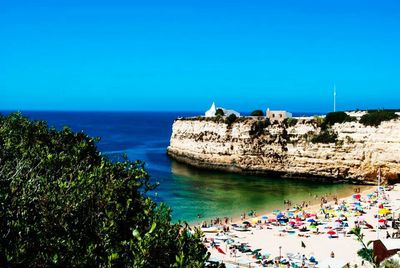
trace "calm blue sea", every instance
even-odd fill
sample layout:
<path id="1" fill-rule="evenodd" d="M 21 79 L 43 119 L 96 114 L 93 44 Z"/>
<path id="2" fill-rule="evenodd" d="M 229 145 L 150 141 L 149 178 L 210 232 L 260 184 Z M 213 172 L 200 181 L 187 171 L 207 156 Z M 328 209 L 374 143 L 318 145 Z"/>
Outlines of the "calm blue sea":
<path id="1" fill-rule="evenodd" d="M 49 125 L 58 128 L 69 126 L 76 131 L 83 131 L 92 136 L 100 137 L 99 148 L 104 154 L 118 154 L 126 153 L 131 160 L 140 160 L 144 161 L 153 181 L 159 182 L 160 186 L 150 195 L 158 202 L 166 202 L 173 210 L 173 220 L 181 219 L 193 223 L 198 221 L 199 214 L 205 218 L 232 216 L 237 216 L 246 211 L 253 209 L 259 211 L 270 211 L 277 207 L 282 207 L 283 200 L 288 199 L 295 201 L 312 200 L 313 196 L 328 193 L 343 195 L 352 192 L 352 186 L 341 184 L 326 184 L 296 180 L 278 179 L 203 171 L 191 168 L 170 160 L 166 154 L 166 149 L 169 143 L 173 121 L 177 117 L 198 115 L 200 113 L 186 112 L 36 112 L 28 111 L 22 113 L 32 119 L 48 120 Z M 10 112 L 1 112 L 5 114 Z"/>

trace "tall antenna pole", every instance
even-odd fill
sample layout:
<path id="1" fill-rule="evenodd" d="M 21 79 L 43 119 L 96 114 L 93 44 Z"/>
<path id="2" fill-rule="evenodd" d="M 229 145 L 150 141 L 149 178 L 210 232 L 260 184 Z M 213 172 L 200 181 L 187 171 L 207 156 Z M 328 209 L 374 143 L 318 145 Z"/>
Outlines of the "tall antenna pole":
<path id="1" fill-rule="evenodd" d="M 333 94 L 334 100 L 333 109 L 335 113 L 336 111 L 336 86 L 334 83 Z"/>

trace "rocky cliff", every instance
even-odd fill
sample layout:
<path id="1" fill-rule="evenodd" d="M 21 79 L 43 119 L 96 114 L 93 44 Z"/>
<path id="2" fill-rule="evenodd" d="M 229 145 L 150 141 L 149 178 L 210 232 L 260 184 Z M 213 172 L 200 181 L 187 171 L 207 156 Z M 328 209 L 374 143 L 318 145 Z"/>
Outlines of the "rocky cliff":
<path id="1" fill-rule="evenodd" d="M 378 167 L 381 167 L 383 181 L 396 181 L 400 179 L 400 119 L 383 122 L 377 127 L 365 126 L 357 122 L 348 122 L 334 125 L 330 128 L 337 134 L 337 141 L 330 143 L 315 143 L 311 142 L 313 136 L 318 135 L 320 128 L 315 120 L 300 120 L 293 127 L 282 123 L 266 124 L 264 119 L 254 118 L 241 118 L 232 124 L 228 124 L 221 120 L 214 120 L 197 118 L 175 119 L 168 153 L 173 159 L 196 167 L 210 169 L 270 176 L 315 179 L 335 182 L 344 181 L 359 183 L 376 183 Z"/>

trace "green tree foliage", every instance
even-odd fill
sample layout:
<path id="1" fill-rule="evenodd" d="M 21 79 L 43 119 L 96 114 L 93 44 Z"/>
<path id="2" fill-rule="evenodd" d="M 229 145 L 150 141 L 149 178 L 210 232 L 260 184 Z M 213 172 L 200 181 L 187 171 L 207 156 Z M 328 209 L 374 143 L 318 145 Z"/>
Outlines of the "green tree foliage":
<path id="1" fill-rule="evenodd" d="M 249 132 L 250 136 L 255 137 L 257 137 L 263 134 L 265 130 L 270 124 L 270 122 L 268 118 L 264 119 L 266 120 L 258 120 L 252 124 L 251 128 Z"/>
<path id="2" fill-rule="evenodd" d="M 284 124 L 288 127 L 292 127 L 296 125 L 298 123 L 298 119 L 292 117 L 288 117 L 290 118 L 286 118 L 284 121 Z"/>
<path id="3" fill-rule="evenodd" d="M 102 156 L 96 147 L 96 140 L 81 132 L 75 133 L 68 128 L 58 131 L 42 121 L 31 121 L 19 114 L 12 114 L 6 117 L 0 117 L 0 267 L 113 267 L 202 267 L 208 256 L 206 249 L 201 242 L 201 234 L 199 230 L 192 230 L 185 224 L 171 224 L 171 210 L 163 204 L 158 205 L 146 195 L 156 186 L 152 184 L 142 162 L 125 161 L 114 163 Z"/>
<path id="4" fill-rule="evenodd" d="M 327 130 L 321 130 L 321 132 L 317 135 L 313 136 L 311 140 L 312 143 L 335 143 L 337 140 L 337 134 L 333 131 L 329 129 Z"/>
<path id="5" fill-rule="evenodd" d="M 255 111 L 251 112 L 251 116 L 264 116 L 264 112 L 261 110 L 253 110 Z"/>
<path id="6" fill-rule="evenodd" d="M 229 125 L 230 125 L 236 121 L 237 117 L 235 114 L 230 114 L 225 120 L 225 122 Z"/>
<path id="7" fill-rule="evenodd" d="M 224 111 L 220 108 L 219 107 L 216 111 L 215 116 L 222 116 L 220 117 L 224 116 Z"/>
<path id="8" fill-rule="evenodd" d="M 360 122 L 362 124 L 366 126 L 374 126 L 376 127 L 380 125 L 382 121 L 387 121 L 398 118 L 398 116 L 394 111 L 384 110 L 377 110 L 373 111 L 370 111 L 366 114 L 361 117 Z"/>
<path id="9" fill-rule="evenodd" d="M 325 129 L 330 126 L 334 125 L 336 123 L 341 123 L 354 121 L 354 118 L 353 118 L 346 113 L 344 112 L 330 112 L 332 113 L 328 113 L 324 119 L 323 124 L 322 122 L 321 128 Z"/>

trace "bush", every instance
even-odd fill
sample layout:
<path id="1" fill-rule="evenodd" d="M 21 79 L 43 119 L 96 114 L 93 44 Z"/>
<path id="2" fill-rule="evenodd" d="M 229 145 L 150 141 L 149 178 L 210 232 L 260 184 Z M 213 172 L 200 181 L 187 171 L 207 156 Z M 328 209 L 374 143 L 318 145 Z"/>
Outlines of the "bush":
<path id="1" fill-rule="evenodd" d="M 269 126 L 270 124 L 270 122 L 268 118 L 264 120 L 259 120 L 253 123 L 249 132 L 250 137 L 251 136 L 255 136 L 255 137 L 259 136 L 264 133 L 265 128 Z"/>
<path id="2" fill-rule="evenodd" d="M 325 119 L 323 117 L 319 116 L 314 116 L 313 119 L 314 123 L 315 122 L 318 127 L 322 126 L 324 122 Z"/>
<path id="3" fill-rule="evenodd" d="M 103 157 L 97 149 L 96 140 L 81 132 L 75 133 L 68 128 L 58 131 L 53 128 L 48 128 L 44 121 L 31 121 L 18 114 L 13 114 L 0 118 L 0 267 L 126 267 L 151 267 L 166 266 L 187 267 L 202 266 L 207 257 L 207 251 L 201 242 L 201 232 L 196 229 L 192 235 L 187 224 L 171 224 L 171 210 L 163 204 L 158 205 L 146 195 L 156 187 L 151 182 L 142 162 L 131 162 L 127 160 L 115 163 Z"/>
<path id="4" fill-rule="evenodd" d="M 226 122 L 229 126 L 230 125 L 236 121 L 237 117 L 235 114 L 230 114 L 225 120 L 225 124 Z"/>
<path id="5" fill-rule="evenodd" d="M 387 121 L 398 118 L 398 116 L 394 111 L 382 110 L 378 110 L 374 111 L 370 111 L 366 114 L 361 117 L 360 122 L 362 124 L 365 126 L 374 126 L 376 127 L 380 125 L 382 121 Z"/>
<path id="6" fill-rule="evenodd" d="M 216 111 L 215 116 L 224 116 L 224 111 L 220 108 L 219 107 Z"/>
<path id="7" fill-rule="evenodd" d="M 298 123 L 298 119 L 292 117 L 288 117 L 290 118 L 286 118 L 284 121 L 284 124 L 288 127 L 292 127 L 296 125 Z"/>
<path id="8" fill-rule="evenodd" d="M 264 112 L 261 110 L 253 110 L 255 111 L 251 112 L 251 116 L 264 116 Z"/>
<path id="9" fill-rule="evenodd" d="M 312 143 L 336 143 L 338 137 L 336 133 L 330 130 L 322 130 L 318 135 L 314 135 L 311 140 Z"/>
<path id="10" fill-rule="evenodd" d="M 324 119 L 323 124 L 322 122 L 321 128 L 325 129 L 329 126 L 331 126 L 335 124 L 336 123 L 341 123 L 354 121 L 355 119 L 344 112 L 330 112 L 332 113 L 328 113 Z"/>

